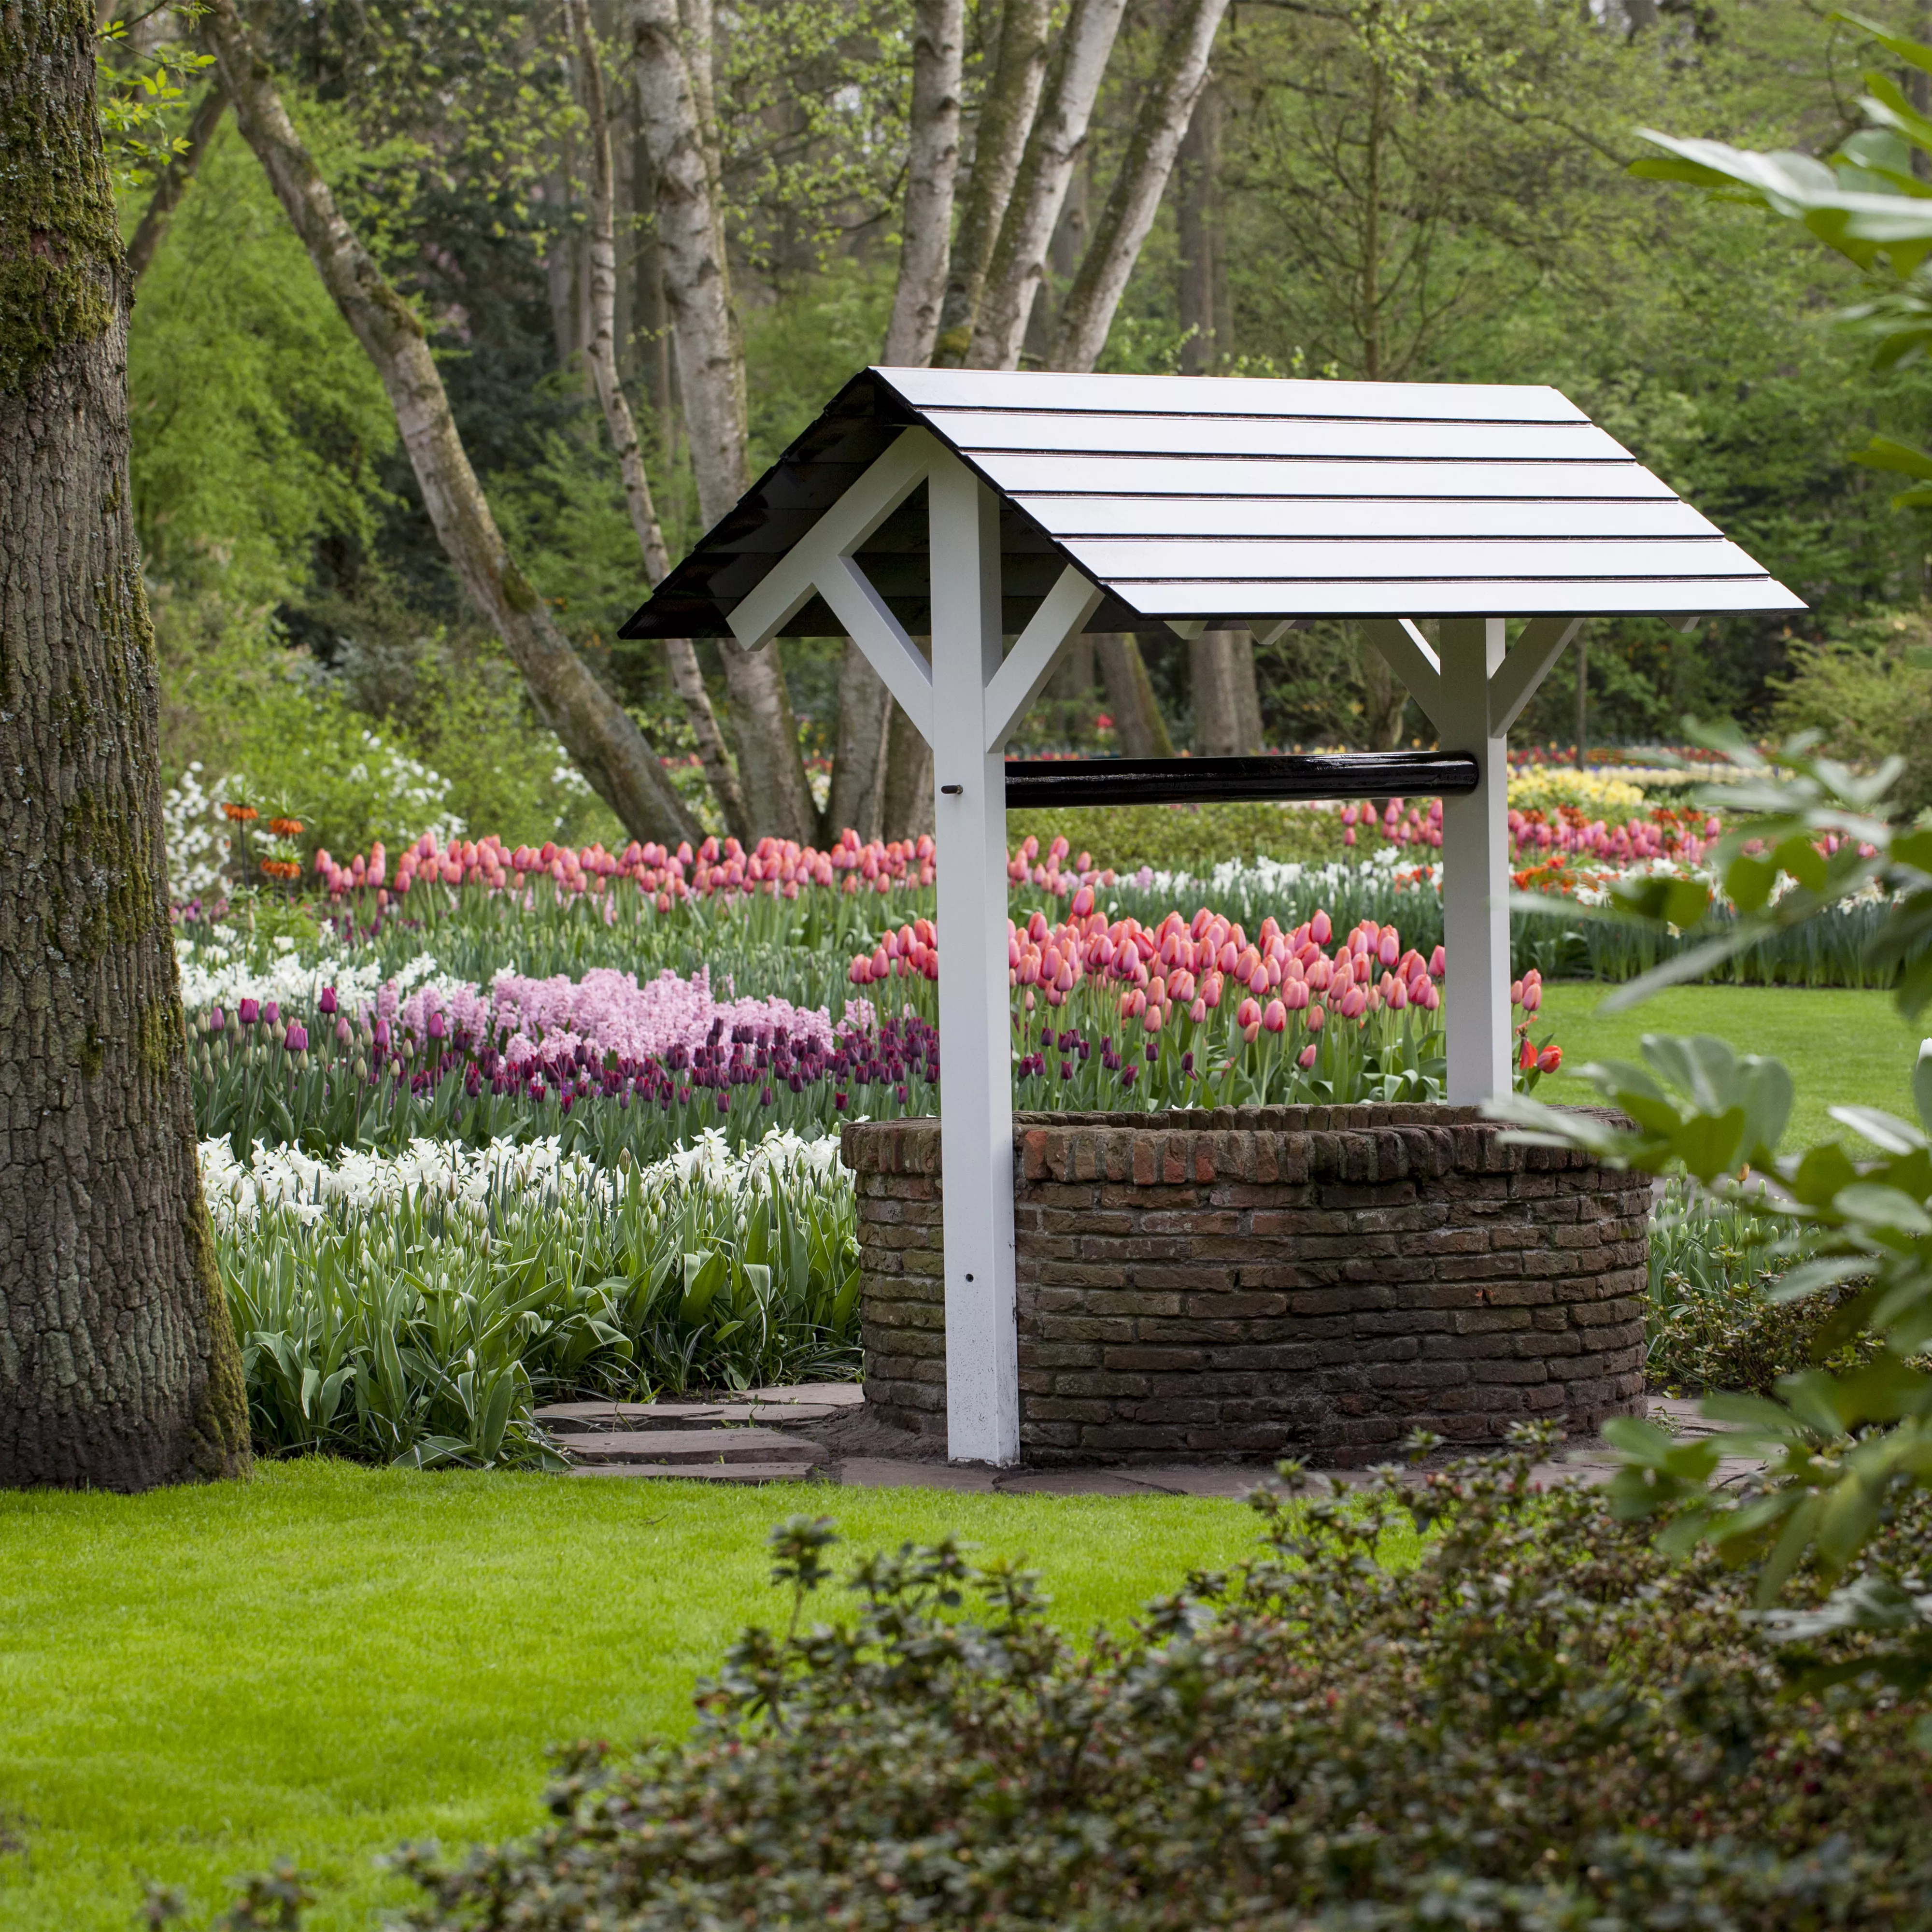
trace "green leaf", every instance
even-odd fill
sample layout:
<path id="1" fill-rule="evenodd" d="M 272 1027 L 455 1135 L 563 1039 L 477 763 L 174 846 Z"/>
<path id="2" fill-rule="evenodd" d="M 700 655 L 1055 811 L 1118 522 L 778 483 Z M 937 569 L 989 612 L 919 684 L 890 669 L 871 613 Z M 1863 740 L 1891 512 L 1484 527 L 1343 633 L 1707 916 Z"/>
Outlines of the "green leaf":
<path id="1" fill-rule="evenodd" d="M 1694 926 L 1703 920 L 1711 904 L 1709 890 L 1700 880 L 1654 876 L 1617 883 L 1609 894 L 1611 904 L 1626 915 L 1652 923 L 1666 923 L 1682 929 Z"/>

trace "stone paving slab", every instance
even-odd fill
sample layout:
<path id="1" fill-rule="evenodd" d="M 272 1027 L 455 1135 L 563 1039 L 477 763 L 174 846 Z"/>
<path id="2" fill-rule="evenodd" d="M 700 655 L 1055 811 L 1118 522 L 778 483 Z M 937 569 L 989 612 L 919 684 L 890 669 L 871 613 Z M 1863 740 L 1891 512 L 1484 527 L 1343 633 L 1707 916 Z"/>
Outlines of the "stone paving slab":
<path id="1" fill-rule="evenodd" d="M 804 1482 L 814 1476 L 814 1466 L 803 1461 L 782 1462 L 752 1462 L 726 1464 L 673 1464 L 630 1462 L 586 1463 L 573 1468 L 568 1474 L 575 1478 L 618 1478 L 665 1480 L 689 1480 L 749 1485 Z"/>
<path id="2" fill-rule="evenodd" d="M 565 1446 L 574 1459 L 587 1463 L 640 1460 L 666 1462 L 815 1461 L 820 1456 L 812 1444 L 770 1430 L 748 1427 L 733 1429 L 598 1432 L 568 1438 Z"/>

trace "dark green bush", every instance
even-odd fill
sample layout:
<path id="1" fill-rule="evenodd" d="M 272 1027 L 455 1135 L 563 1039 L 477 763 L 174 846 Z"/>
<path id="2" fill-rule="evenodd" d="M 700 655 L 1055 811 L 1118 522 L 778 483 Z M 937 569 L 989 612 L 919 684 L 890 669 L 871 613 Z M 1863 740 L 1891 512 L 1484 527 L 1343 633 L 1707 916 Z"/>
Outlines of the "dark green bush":
<path id="1" fill-rule="evenodd" d="M 1267 1527 L 1262 1554 L 1237 1576 L 1194 1576 L 1124 1639 L 1078 1652 L 1047 1625 L 1032 1579 L 1001 1564 L 976 1569 L 954 1544 L 870 1558 L 854 1570 L 855 1620 L 805 1628 L 799 1611 L 823 1578 L 830 1524 L 795 1519 L 778 1533 L 778 1575 L 796 1591 L 790 1632 L 749 1632 L 701 1698 L 694 1736 L 623 1756 L 585 1743 L 563 1754 L 546 1829 L 450 1869 L 421 1854 L 405 1858 L 429 1895 L 411 1921 L 424 1932 L 796 1926 L 1342 1928 L 1500 1928 L 1526 1932 L 1932 1926 L 1932 1761 L 1912 1741 L 1914 1708 L 1889 1694 L 1840 1687 L 1813 1698 L 1788 1695 L 1769 1637 L 1736 1579 L 1710 1562 L 1672 1564 L 1589 1490 L 1538 1493 L 1531 1471 L 1541 1443 L 1526 1439 L 1511 1456 L 1457 1465 L 1406 1492 L 1390 1474 L 1365 1498 L 1291 1502 L 1298 1474 L 1258 1499 Z M 1892 1522 L 1868 1560 L 1890 1576 L 1918 1573 L 1932 1557 L 1932 1527 L 1924 1510 Z M 1375 1560 L 1384 1530 L 1411 1508 L 1436 1529 L 1414 1568 L 1390 1571 Z M 1814 1639 L 1827 1658 L 1866 1640 Z"/>

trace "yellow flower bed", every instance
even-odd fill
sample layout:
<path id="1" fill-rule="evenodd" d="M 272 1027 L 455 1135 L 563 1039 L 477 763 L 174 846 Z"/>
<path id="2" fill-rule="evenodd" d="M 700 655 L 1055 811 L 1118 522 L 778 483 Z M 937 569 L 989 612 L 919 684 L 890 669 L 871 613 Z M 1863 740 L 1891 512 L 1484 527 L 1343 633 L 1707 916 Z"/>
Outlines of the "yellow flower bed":
<path id="1" fill-rule="evenodd" d="M 1636 784 L 1569 766 L 1542 766 L 1511 772 L 1508 782 L 1508 802 L 1510 808 L 1526 812 L 1534 809 L 1553 814 L 1561 806 L 1576 806 L 1594 818 L 1624 819 L 1646 808 L 1646 794 Z"/>

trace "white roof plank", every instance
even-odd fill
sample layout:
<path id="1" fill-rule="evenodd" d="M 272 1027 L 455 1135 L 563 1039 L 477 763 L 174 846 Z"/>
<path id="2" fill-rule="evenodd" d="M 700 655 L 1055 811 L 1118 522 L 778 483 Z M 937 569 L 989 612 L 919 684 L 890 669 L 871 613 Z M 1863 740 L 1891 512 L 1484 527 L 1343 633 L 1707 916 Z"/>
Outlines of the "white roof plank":
<path id="1" fill-rule="evenodd" d="M 1172 620 L 1224 614 L 1252 618 L 1377 615 L 1566 616 L 1582 614 L 1685 614 L 1804 608 L 1783 586 L 1766 577 L 1747 579 L 1403 580 L 1382 583 L 1347 580 L 1324 584 L 1306 583 L 1114 581 L 1108 586 L 1144 614 Z"/>
<path id="2" fill-rule="evenodd" d="M 1054 498 L 1022 494 L 1014 500 L 1065 542 L 1083 537 L 1229 537 L 1312 538 L 1359 536 L 1365 520 L 1361 500 L 1291 498 L 1205 499 L 1110 496 Z M 1623 502 L 1413 499 L 1380 500 L 1376 507 L 1377 534 L 1391 538 L 1716 538 L 1722 533 L 1690 505 L 1673 497 Z"/>
<path id="3" fill-rule="evenodd" d="M 1678 541 L 1553 539 L 1506 541 L 1440 538 L 1418 542 L 1359 537 L 1313 542 L 1234 538 L 1078 538 L 1066 540 L 1066 548 L 1084 570 L 1105 582 L 1149 580 L 1210 582 L 1240 580 L 1298 581 L 1467 578 L 1497 580 L 1594 579 L 1612 577 L 1672 578 L 1766 578 L 1761 566 L 1720 536 Z"/>
<path id="4" fill-rule="evenodd" d="M 1012 496 L 1112 494 L 1187 498 L 1352 497 L 1372 506 L 1393 498 L 1431 497 L 1463 500 L 1564 499 L 1607 500 L 1677 500 L 1670 487 L 1633 461 L 1594 464 L 1491 464 L 1128 457 L 1115 455 L 1022 455 L 968 452 L 976 467 L 1001 491 Z"/>
<path id="5" fill-rule="evenodd" d="M 931 424 L 962 452 L 1078 452 L 1087 454 L 1373 459 L 1476 465 L 1508 462 L 1630 464 L 1634 460 L 1606 434 L 1588 423 L 1510 424 L 1351 420 L 932 411 Z"/>
<path id="6" fill-rule="evenodd" d="M 1060 373 L 882 368 L 874 372 L 922 412 L 956 408 L 1108 411 L 1212 416 L 1298 415 L 1405 420 L 1588 422 L 1587 416 L 1557 390 L 1547 386 L 1371 382 L 1301 380 L 1088 375 L 1070 377 Z"/>

